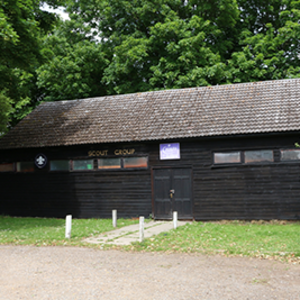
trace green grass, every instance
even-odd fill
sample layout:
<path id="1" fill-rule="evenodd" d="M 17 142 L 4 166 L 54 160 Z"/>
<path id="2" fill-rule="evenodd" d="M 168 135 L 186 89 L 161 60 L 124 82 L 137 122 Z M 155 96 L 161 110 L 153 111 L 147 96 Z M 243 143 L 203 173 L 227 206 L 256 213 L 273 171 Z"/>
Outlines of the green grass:
<path id="1" fill-rule="evenodd" d="M 119 249 L 132 251 L 155 252 L 178 253 L 192 253 L 219 254 L 227 256 L 246 256 L 280 260 L 300 263 L 300 222 L 287 222 L 283 221 L 259 222 L 230 221 L 216 222 L 193 222 L 178 228 L 144 240 L 142 243 L 135 242 L 130 246 L 119 246 L 107 245 L 103 246 L 84 243 L 83 238 L 94 236 L 107 231 L 113 230 L 111 219 L 72 219 L 72 235 L 71 239 L 65 239 L 65 219 L 25 218 L 17 218 L 0 216 L 0 244 L 48 246 L 62 245 L 77 246 L 83 246 L 110 249 Z M 134 224 L 139 220 L 122 219 L 118 219 L 118 227 Z"/>
<path id="2" fill-rule="evenodd" d="M 0 244 L 28 245 L 45 246 L 63 245 L 82 246 L 82 239 L 105 232 L 113 230 L 112 221 L 111 219 L 72 219 L 72 232 L 71 239 L 65 239 L 65 219 L 39 218 L 19 218 L 0 216 Z M 137 223 L 139 220 L 123 219 L 119 219 L 117 223 L 118 228 Z"/>
<path id="3" fill-rule="evenodd" d="M 236 221 L 230 222 L 194 222 L 184 226 L 159 235 L 154 238 L 147 239 L 142 243 L 135 243 L 127 249 L 138 251 L 161 251 L 169 253 L 175 252 L 186 253 L 194 253 L 219 254 L 229 256 L 246 256 L 257 257 L 280 260 L 287 260 L 293 262 L 300 262 L 300 222 L 242 222 Z"/>

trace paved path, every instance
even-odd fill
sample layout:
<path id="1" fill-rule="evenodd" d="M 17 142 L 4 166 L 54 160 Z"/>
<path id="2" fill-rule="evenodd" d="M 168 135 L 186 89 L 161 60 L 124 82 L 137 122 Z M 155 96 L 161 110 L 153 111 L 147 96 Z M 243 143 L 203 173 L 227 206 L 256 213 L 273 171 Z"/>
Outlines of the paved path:
<path id="1" fill-rule="evenodd" d="M 102 244 L 125 245 L 129 245 L 133 242 L 139 241 L 139 224 L 136 224 L 124 227 L 123 227 L 100 235 L 96 237 L 92 237 L 84 240 L 85 242 L 97 244 Z M 144 224 L 144 237 L 147 238 L 160 233 L 168 231 L 173 229 L 173 222 L 171 221 L 168 222 L 164 221 L 151 221 Z M 176 226 L 181 226 L 186 224 L 186 221 L 178 221 Z"/>

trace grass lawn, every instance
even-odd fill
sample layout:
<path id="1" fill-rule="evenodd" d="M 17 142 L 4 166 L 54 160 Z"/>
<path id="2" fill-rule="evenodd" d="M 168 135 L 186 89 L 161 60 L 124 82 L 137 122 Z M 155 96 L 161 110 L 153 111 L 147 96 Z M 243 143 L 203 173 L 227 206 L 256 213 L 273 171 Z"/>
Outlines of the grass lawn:
<path id="1" fill-rule="evenodd" d="M 135 251 L 155 252 L 160 251 L 168 253 L 194 253 L 219 254 L 228 256 L 235 255 L 257 257 L 295 262 L 300 263 L 300 222 L 271 221 L 267 222 L 222 221 L 224 222 L 193 222 L 181 227 L 145 240 L 141 243 L 134 243 L 130 246 L 106 246 L 103 248 L 114 248 Z M 65 239 L 65 219 L 25 218 L 17 218 L 0 216 L 0 244 L 48 246 L 61 245 L 79 246 L 100 247 L 99 245 L 91 245 L 83 243 L 81 239 L 112 230 L 113 230 L 111 219 L 72 219 L 72 239 Z M 118 219 L 118 227 L 134 224 L 139 220 L 122 219 Z"/>
<path id="2" fill-rule="evenodd" d="M 193 253 L 218 254 L 229 256 L 247 256 L 289 261 L 300 263 L 300 222 L 273 221 L 269 222 L 257 221 L 248 222 L 240 221 L 224 221 L 222 222 L 194 222 L 187 225 L 159 235 L 154 238 L 147 239 L 142 243 L 135 243 L 129 248 L 132 250 L 153 251 Z"/>
<path id="3" fill-rule="evenodd" d="M 0 244 L 29 245 L 43 246 L 56 245 L 66 245 L 79 246 L 83 245 L 82 240 L 84 238 L 99 234 L 105 232 L 113 230 L 112 221 L 111 219 L 72 219 L 72 230 L 71 239 L 65 239 L 65 219 L 43 218 L 23 218 L 0 216 Z M 124 219 L 119 219 L 117 223 L 118 228 L 136 223 L 138 223 L 138 220 Z"/>

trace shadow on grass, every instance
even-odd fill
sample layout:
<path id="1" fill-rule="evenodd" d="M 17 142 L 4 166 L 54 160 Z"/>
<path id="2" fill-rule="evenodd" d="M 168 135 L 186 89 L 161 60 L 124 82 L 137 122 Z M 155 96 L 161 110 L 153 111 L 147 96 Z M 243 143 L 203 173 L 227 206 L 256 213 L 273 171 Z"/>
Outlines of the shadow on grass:
<path id="1" fill-rule="evenodd" d="M 27 229 L 41 227 L 61 227 L 65 225 L 65 221 L 64 219 L 44 218 L 30 218 L 22 217 L 24 218 L 19 217 L 1 216 L 0 217 L 0 231 L 9 229 L 11 231 L 16 231 L 20 229 Z"/>

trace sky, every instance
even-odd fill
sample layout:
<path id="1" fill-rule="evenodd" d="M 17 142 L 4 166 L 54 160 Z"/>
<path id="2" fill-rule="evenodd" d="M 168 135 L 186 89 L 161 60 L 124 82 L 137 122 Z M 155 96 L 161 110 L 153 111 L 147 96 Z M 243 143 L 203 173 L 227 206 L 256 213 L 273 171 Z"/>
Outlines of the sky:
<path id="1" fill-rule="evenodd" d="M 64 13 L 64 7 L 58 7 L 57 9 L 53 9 L 46 4 L 45 3 L 42 7 L 42 11 L 43 10 L 51 12 L 54 12 L 61 16 L 62 19 L 64 20 L 69 19 L 68 15 L 65 11 Z"/>

